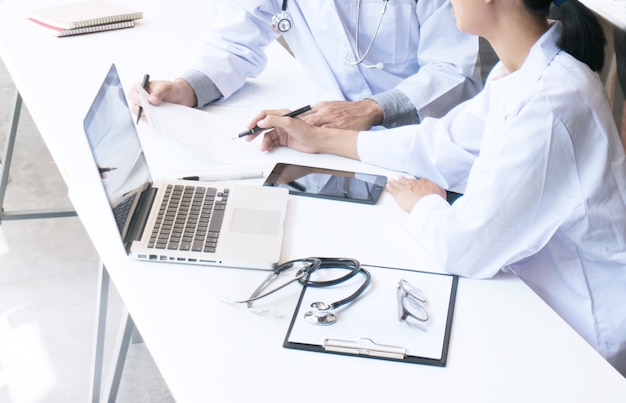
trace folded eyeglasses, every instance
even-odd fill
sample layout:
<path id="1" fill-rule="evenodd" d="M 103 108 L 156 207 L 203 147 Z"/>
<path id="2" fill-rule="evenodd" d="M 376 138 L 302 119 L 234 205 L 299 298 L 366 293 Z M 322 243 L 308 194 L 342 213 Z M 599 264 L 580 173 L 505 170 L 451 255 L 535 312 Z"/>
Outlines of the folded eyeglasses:
<path id="1" fill-rule="evenodd" d="M 430 317 L 426 308 L 427 300 L 426 296 L 419 288 L 415 287 L 405 280 L 401 279 L 398 284 L 397 289 L 398 311 L 398 316 L 399 320 L 422 330 L 427 331 Z"/>

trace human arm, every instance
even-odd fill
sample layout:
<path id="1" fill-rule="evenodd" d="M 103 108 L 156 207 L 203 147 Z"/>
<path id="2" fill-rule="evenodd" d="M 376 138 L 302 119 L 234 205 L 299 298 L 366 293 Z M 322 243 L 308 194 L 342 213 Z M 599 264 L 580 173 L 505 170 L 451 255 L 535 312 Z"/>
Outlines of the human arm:
<path id="1" fill-rule="evenodd" d="M 205 41 L 195 50 L 186 62 L 187 70 L 180 76 L 189 82 L 196 92 L 200 108 L 219 98 L 227 98 L 243 86 L 248 78 L 255 77 L 262 72 L 266 65 L 267 59 L 265 52 L 266 47 L 279 36 L 272 30 L 270 22 L 273 15 L 280 10 L 280 4 L 271 2 L 256 0 L 232 0 L 222 4 L 216 21 Z"/>
<path id="2" fill-rule="evenodd" d="M 484 109 L 485 97 L 479 96 L 469 103 L 458 106 L 443 119 L 427 119 L 419 125 L 405 126 L 387 130 L 364 131 L 360 132 L 333 128 L 312 127 L 300 119 L 280 117 L 288 110 L 261 111 L 246 127 L 251 128 L 257 125 L 265 129 L 276 128 L 266 133 L 262 146 L 262 151 L 270 151 L 279 146 L 288 146 L 300 151 L 313 153 L 322 152 L 331 153 L 363 161 L 372 164 L 430 179 L 446 189 L 462 192 L 466 183 L 468 173 L 478 153 L 484 127 Z M 246 137 L 249 140 L 255 139 L 256 135 Z"/>
<path id="3" fill-rule="evenodd" d="M 402 44 L 397 35 L 407 35 L 410 39 L 406 39 L 405 48 L 409 49 L 409 54 L 405 58 L 401 56 L 383 56 L 383 49 L 377 49 L 375 59 L 380 58 L 385 61 L 383 70 L 361 68 L 366 77 L 380 77 L 370 83 L 373 94 L 354 102 L 342 101 L 323 102 L 314 106 L 313 111 L 301 118 L 312 125 L 345 128 L 356 130 L 368 130 L 375 125 L 382 125 L 388 128 L 418 123 L 424 118 L 430 116 L 440 117 L 459 103 L 475 95 L 482 87 L 476 68 L 478 53 L 478 38 L 458 32 L 449 2 L 440 0 L 431 2 L 419 2 L 411 8 L 416 15 L 412 19 L 413 28 L 409 29 L 404 25 L 398 29 L 400 33 L 381 31 L 379 39 L 398 42 L 390 48 L 394 49 Z M 376 92 L 376 82 L 389 74 L 396 76 L 396 87 L 380 92 Z M 402 11 L 406 13 L 405 9 L 397 11 L 396 22 L 403 18 Z M 407 77 L 398 82 L 397 78 Z"/>
<path id="4" fill-rule="evenodd" d="M 458 31 L 450 2 L 446 0 L 439 0 L 431 2 L 417 1 L 416 10 L 419 23 L 419 40 L 416 57 L 419 70 L 401 82 L 393 89 L 370 97 L 381 104 L 386 104 L 390 101 L 385 99 L 391 91 L 400 91 L 410 102 L 404 104 L 404 109 L 397 109 L 400 104 L 395 104 L 396 110 L 392 111 L 385 107 L 385 117 L 382 124 L 386 127 L 395 127 L 412 119 L 414 124 L 427 117 L 441 117 L 461 102 L 472 97 L 482 89 L 482 83 L 477 70 L 478 60 L 478 38 Z"/>
<path id="5" fill-rule="evenodd" d="M 408 97 L 397 89 L 393 89 L 358 101 L 323 101 L 315 105 L 312 111 L 301 118 L 311 125 L 322 127 L 332 127 L 356 130 L 368 130 L 375 126 L 383 125 L 384 120 L 388 122 L 388 127 L 415 124 L 419 123 L 419 117 L 415 108 Z"/>
<path id="6" fill-rule="evenodd" d="M 411 210 L 407 226 L 413 235 L 441 268 L 451 273 L 474 278 L 490 278 L 504 267 L 532 255 L 542 249 L 561 225 L 581 205 L 581 199 L 577 191 L 576 161 L 566 129 L 558 123 L 553 127 L 551 114 L 543 112 L 543 116 L 520 116 L 504 129 L 508 138 L 494 141 L 484 148 L 473 166 L 465 194 L 451 206 L 440 197 L 431 195 L 420 198 Z"/>
<path id="7" fill-rule="evenodd" d="M 445 189 L 463 193 L 470 169 L 479 151 L 485 124 L 485 104 L 489 101 L 482 93 L 472 100 L 460 105 L 441 119 L 428 118 L 418 125 L 404 126 L 391 129 L 359 132 L 358 141 L 358 154 L 363 162 L 410 174 L 416 177 L 427 178 Z"/>
<path id="8" fill-rule="evenodd" d="M 277 6 L 261 1 L 232 0 L 221 6 L 219 15 L 206 40 L 191 55 L 185 62 L 186 68 L 175 81 L 156 80 L 150 81 L 149 94 L 149 102 L 156 105 L 163 101 L 175 103 L 187 106 L 202 107 L 216 100 L 229 97 L 242 86 L 249 77 L 255 77 L 264 69 L 266 62 L 265 47 L 279 35 L 272 31 L 269 21 Z M 138 83 L 128 95 L 133 104 L 140 107 L 140 101 L 137 93 Z"/>
<path id="9" fill-rule="evenodd" d="M 289 147 L 302 152 L 311 153 L 329 153 L 359 160 L 356 143 L 357 143 L 358 131 L 330 128 L 325 128 L 313 126 L 298 118 L 284 117 L 286 110 L 268 110 L 259 113 L 247 127 L 251 128 L 257 126 L 263 129 L 273 129 L 264 133 L 261 150 L 269 152 L 280 146 Z M 246 136 L 246 140 L 250 141 L 257 137 L 259 133 Z"/>

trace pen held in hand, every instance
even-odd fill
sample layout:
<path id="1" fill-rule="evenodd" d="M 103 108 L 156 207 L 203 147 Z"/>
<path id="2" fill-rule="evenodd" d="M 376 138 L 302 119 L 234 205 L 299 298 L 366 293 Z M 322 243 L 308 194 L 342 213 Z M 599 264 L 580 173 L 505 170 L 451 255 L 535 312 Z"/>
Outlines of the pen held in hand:
<path id="1" fill-rule="evenodd" d="M 142 81 L 142 88 L 147 91 L 148 90 L 150 77 L 149 74 L 145 74 Z M 138 109 L 136 121 L 136 124 L 138 124 L 140 120 L 143 110 L 144 109 L 140 106 Z"/>
<path id="2" fill-rule="evenodd" d="M 285 117 L 295 117 L 311 110 L 312 109 L 310 105 L 308 105 L 301 108 L 295 110 L 284 115 L 281 116 Z M 259 128 L 258 126 L 253 127 L 255 128 L 250 129 L 238 134 L 236 138 L 241 138 L 254 134 L 258 132 L 266 129 Z"/>
<path id="3" fill-rule="evenodd" d="M 117 169 L 116 167 L 107 167 L 101 168 L 99 167 L 98 169 L 100 174 L 108 172 L 110 172 Z"/>

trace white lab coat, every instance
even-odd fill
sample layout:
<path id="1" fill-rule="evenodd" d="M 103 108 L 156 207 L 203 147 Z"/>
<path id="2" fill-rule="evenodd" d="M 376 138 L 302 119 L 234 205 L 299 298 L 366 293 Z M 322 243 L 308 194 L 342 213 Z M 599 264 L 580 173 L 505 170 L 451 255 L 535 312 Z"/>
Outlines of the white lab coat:
<path id="1" fill-rule="evenodd" d="M 431 119 L 418 126 L 407 126 L 382 133 L 364 132 L 359 135 L 359 153 L 363 161 L 391 167 L 434 180 L 444 186 L 465 187 L 465 194 L 451 206 L 437 196 L 431 195 L 420 200 L 411 213 L 408 224 L 418 241 L 446 271 L 464 276 L 482 278 L 494 276 L 501 269 L 513 271 L 619 370 L 626 376 L 626 306 L 623 301 L 626 294 L 626 164 L 623 149 L 599 78 L 585 66 L 556 47 L 560 27 L 556 23 L 535 45 L 521 69 L 509 75 L 501 64 L 494 68 L 482 93 L 453 110 L 449 116 L 438 121 Z"/>
<path id="2" fill-rule="evenodd" d="M 345 62 L 356 60 L 354 35 L 357 16 L 357 2 L 353 0 L 290 0 L 287 11 L 293 22 L 292 28 L 284 34 L 284 38 L 297 59 L 308 71 L 321 88 L 319 92 L 332 99 L 354 101 L 395 88 L 403 92 L 415 106 L 420 117 L 441 116 L 462 101 L 475 95 L 482 87 L 477 67 L 478 38 L 459 32 L 448 0 L 390 0 L 378 33 L 364 65 L 384 64 L 382 69 L 351 65 Z M 271 28 L 272 16 L 281 12 L 282 0 L 230 0 L 222 4 L 217 26 L 213 27 L 209 37 L 190 62 L 191 68 L 203 73 L 213 81 L 224 97 L 228 97 L 241 87 L 247 78 L 257 76 L 267 64 L 264 48 L 279 36 Z M 373 37 L 383 6 L 383 0 L 361 0 L 359 35 L 359 45 L 363 53 Z"/>

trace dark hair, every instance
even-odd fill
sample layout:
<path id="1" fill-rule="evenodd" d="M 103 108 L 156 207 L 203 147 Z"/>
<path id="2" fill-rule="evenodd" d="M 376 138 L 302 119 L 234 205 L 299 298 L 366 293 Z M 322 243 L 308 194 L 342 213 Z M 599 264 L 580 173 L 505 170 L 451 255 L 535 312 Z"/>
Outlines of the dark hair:
<path id="1" fill-rule="evenodd" d="M 590 67 L 594 71 L 600 71 L 603 67 L 605 58 L 604 47 L 606 43 L 604 32 L 596 16 L 584 5 L 577 0 L 557 0 L 561 23 L 561 36 L 558 43 L 559 47 Z M 538 15 L 548 17 L 552 0 L 524 0 L 524 3 L 530 11 Z"/>

